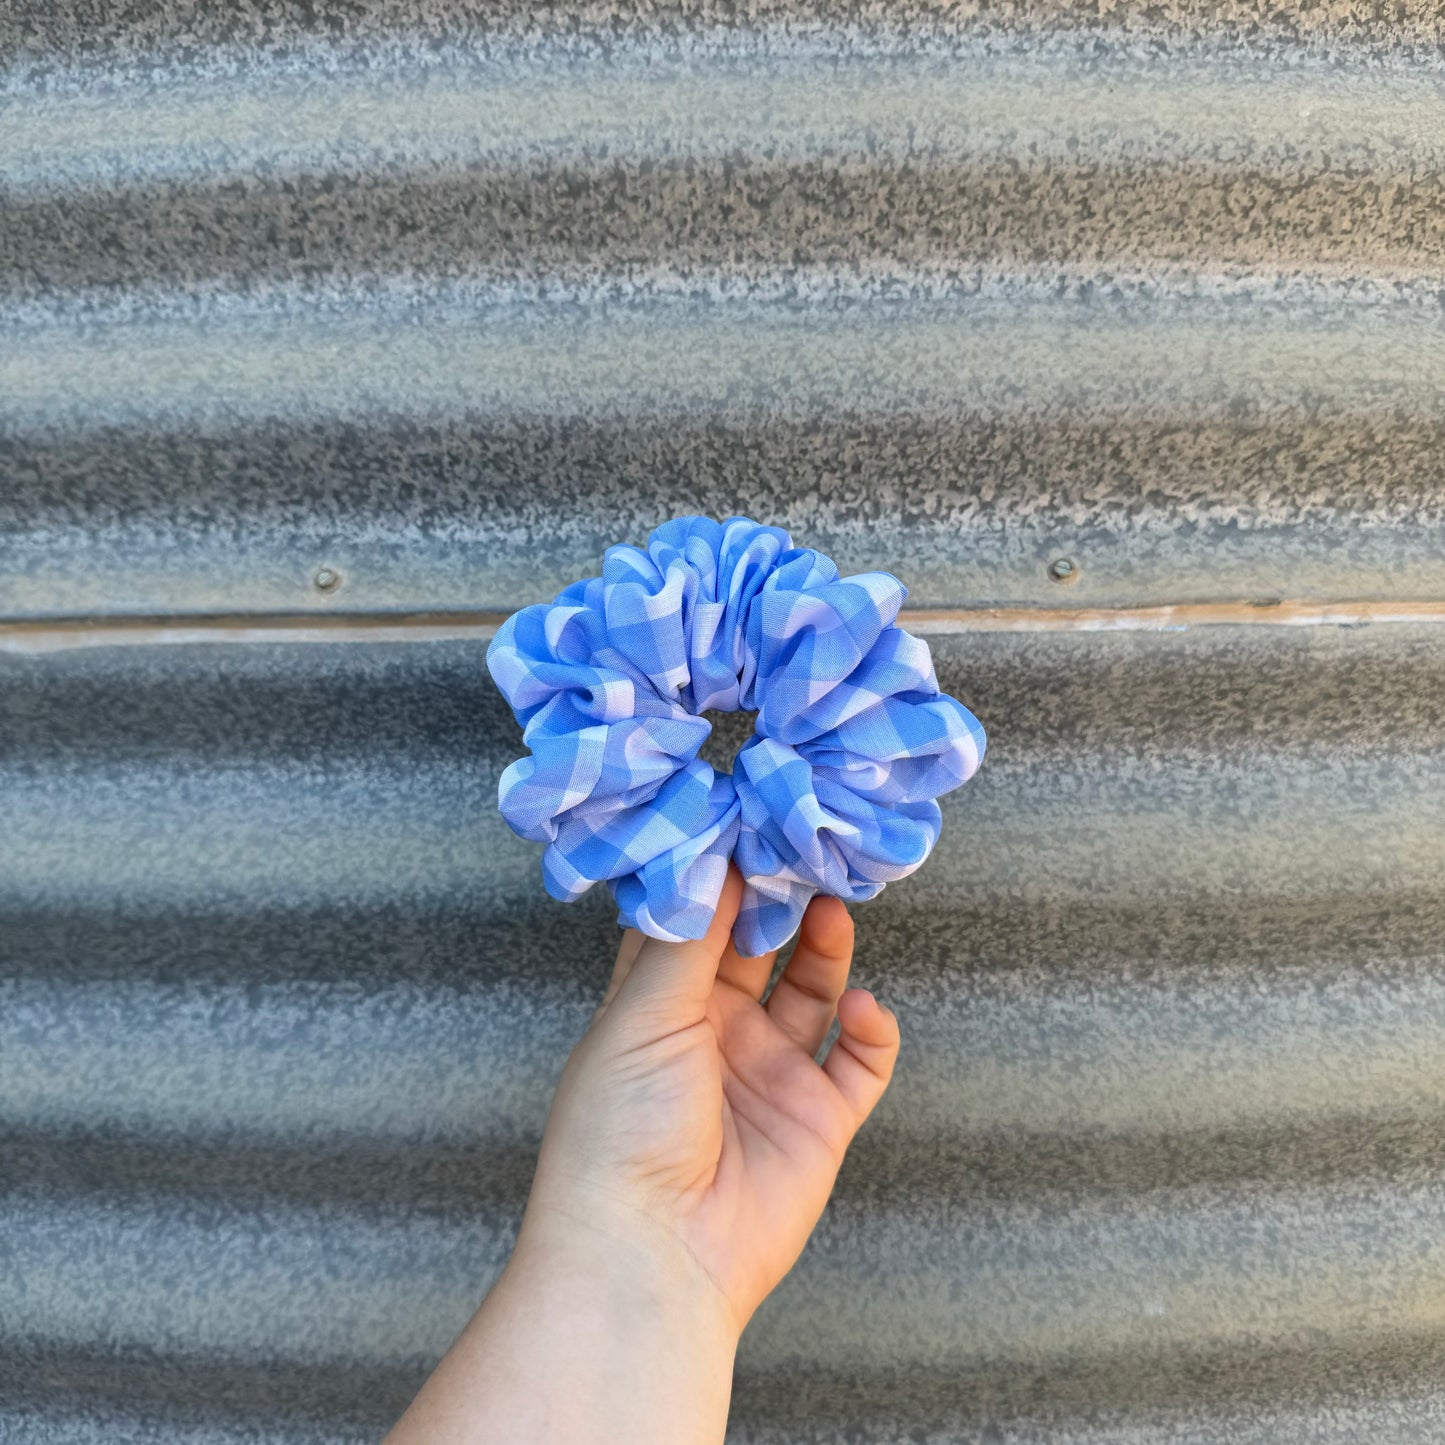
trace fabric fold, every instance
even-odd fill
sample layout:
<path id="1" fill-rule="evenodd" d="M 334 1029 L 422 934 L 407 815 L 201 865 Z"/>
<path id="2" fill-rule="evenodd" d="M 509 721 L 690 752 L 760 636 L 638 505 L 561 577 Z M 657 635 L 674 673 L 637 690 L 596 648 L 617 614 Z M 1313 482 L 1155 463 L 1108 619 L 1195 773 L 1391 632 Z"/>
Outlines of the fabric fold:
<path id="1" fill-rule="evenodd" d="M 923 864 L 942 827 L 936 798 L 967 781 L 982 761 L 986 736 L 976 717 L 938 687 L 928 646 L 896 625 L 907 589 L 881 571 L 843 578 L 826 555 L 793 545 L 786 531 L 741 518 L 682 517 L 655 529 L 645 547 L 609 547 L 600 576 L 573 583 L 551 603 L 525 608 L 504 622 L 487 653 L 488 668 L 523 728 L 529 755 L 508 766 L 499 784 L 499 809 L 517 834 L 545 844 L 542 875 L 550 894 L 571 901 L 600 881 L 612 889 L 622 922 L 669 942 L 704 936 L 732 858 L 746 881 L 733 941 L 746 956 L 769 952 L 791 938 L 809 899 L 820 891 L 860 902 Z M 712 729 L 702 712 L 756 710 L 755 734 L 739 753 L 732 774 L 719 773 L 697 754 Z"/>

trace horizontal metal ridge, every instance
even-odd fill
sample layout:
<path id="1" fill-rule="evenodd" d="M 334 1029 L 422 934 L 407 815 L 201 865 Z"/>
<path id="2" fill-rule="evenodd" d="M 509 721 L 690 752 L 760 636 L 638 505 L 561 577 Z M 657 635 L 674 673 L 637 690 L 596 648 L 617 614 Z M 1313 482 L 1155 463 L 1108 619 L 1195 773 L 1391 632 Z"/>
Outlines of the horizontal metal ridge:
<path id="1" fill-rule="evenodd" d="M 869 156 L 963 148 L 1071 155 L 1078 151 L 1140 160 L 1197 154 L 1218 156 L 1224 146 L 1261 161 L 1313 151 L 1347 161 L 1362 157 L 1386 170 L 1445 158 L 1445 132 L 1427 118 L 1440 97 L 1441 76 L 1405 67 L 1359 66 L 1310 59 L 1288 68 L 1237 56 L 1191 60 L 1186 51 L 1159 57 L 1137 50 L 1090 58 L 1074 52 L 1002 54 L 985 44 L 940 63 L 923 53 L 893 58 L 863 58 L 845 48 L 783 46 L 770 58 L 767 30 L 759 30 L 747 55 L 658 56 L 627 49 L 578 63 L 543 47 L 511 54 L 499 46 L 468 64 L 270 77 L 262 65 L 233 81 L 150 75 L 144 85 L 67 86 L 50 76 L 32 95 L 13 87 L 0 140 L 0 164 L 14 189 L 178 178 L 197 173 L 244 176 L 261 167 L 297 171 L 354 160 L 373 167 L 404 157 L 414 164 L 562 154 L 573 160 L 683 150 L 693 156 L 764 153 L 782 157 L 853 148 L 866 136 Z"/>
<path id="2" fill-rule="evenodd" d="M 254 7 L 182 7 L 155 9 L 87 4 L 85 0 L 13 0 L 0 15 L 0 52 L 26 74 L 69 75 L 77 65 L 140 79 L 160 66 L 179 65 L 219 80 L 261 63 L 286 64 L 298 75 L 319 67 L 384 68 L 401 62 L 515 46 L 549 48 L 582 59 L 607 56 L 621 48 L 667 56 L 702 44 L 748 54 L 764 31 L 804 52 L 819 43 L 883 57 L 922 51 L 944 58 L 988 42 L 999 48 L 1022 42 L 1091 53 L 1106 48 L 1209 48 L 1225 55 L 1243 49 L 1270 54 L 1284 65 L 1293 49 L 1437 64 L 1445 28 L 1433 0 L 1401 0 L 1384 8 L 1340 0 L 1303 6 L 1295 0 L 1175 0 L 1167 6 L 1148 0 L 999 0 L 986 6 L 953 6 L 930 0 L 902 0 L 882 8 L 861 0 L 756 0 L 741 6 L 706 0 L 573 0 L 564 7 L 539 0 L 373 0 L 362 8 L 345 0 L 266 0 L 263 25 Z"/>
<path id="3" fill-rule="evenodd" d="M 90 648 L 294 643 L 369 644 L 491 640 L 507 614 L 494 612 L 406 613 L 363 613 L 317 610 L 287 614 L 237 614 L 230 616 L 125 616 L 0 621 L 0 652 L 30 657 Z M 1445 601 L 1340 600 L 1329 602 L 1270 600 L 1111 608 L 1008 608 L 904 609 L 898 624 L 916 635 L 937 637 L 981 633 L 1057 633 L 1107 631 L 1167 632 L 1218 626 L 1294 626 L 1356 627 L 1396 623 L 1431 624 L 1445 621 Z"/>

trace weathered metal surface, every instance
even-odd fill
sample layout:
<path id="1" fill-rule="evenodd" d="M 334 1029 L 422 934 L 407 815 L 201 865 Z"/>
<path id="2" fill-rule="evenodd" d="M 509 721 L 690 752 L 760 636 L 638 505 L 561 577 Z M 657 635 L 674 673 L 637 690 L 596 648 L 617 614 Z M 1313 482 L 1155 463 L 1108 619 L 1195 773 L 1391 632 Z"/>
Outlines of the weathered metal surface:
<path id="1" fill-rule="evenodd" d="M 1 24 L 0 143 L 0 445 L 6 469 L 0 607 L 10 614 L 509 606 L 569 581 L 610 541 L 678 510 L 744 510 L 795 525 L 850 565 L 895 565 L 924 606 L 1048 603 L 1053 556 L 1076 558 L 1078 602 L 1435 596 L 1443 533 L 1437 486 L 1445 350 L 1438 324 L 1445 111 L 1440 68 L 1378 50 L 1390 27 L 1344 6 L 1312 11 L 1310 44 L 1284 42 L 1285 17 L 1183 8 L 1143 44 L 1144 11 L 1120 6 L 1115 29 L 1064 5 L 969 16 L 863 7 L 655 10 L 266 7 L 230 16 L 26 5 Z M 340 589 L 319 594 L 312 577 L 325 564 L 343 574 Z"/>
<path id="2" fill-rule="evenodd" d="M 1445 1429 L 1445 1081 L 1445 664 L 1439 295 L 1445 83 L 1436 6 L 1181 4 L 813 5 L 121 4 L 13 0 L 0 14 L 0 1440 L 337 1443 L 377 1438 L 484 1290 L 516 1227 L 551 1084 L 605 977 L 614 933 L 601 895 L 568 910 L 542 896 L 534 853 L 495 818 L 495 779 L 519 740 L 481 665 L 488 619 L 593 568 L 602 547 L 682 510 L 748 511 L 829 548 L 845 568 L 893 567 L 925 608 L 941 676 L 988 724 L 991 751 L 925 871 L 858 910 L 860 976 L 898 1006 L 906 1041 L 896 1085 L 851 1155 L 819 1235 L 744 1341 L 731 1436 L 737 1441 L 1341 1441 L 1438 1437 Z"/>
<path id="3" fill-rule="evenodd" d="M 876 1439 L 1021 1437 L 1120 1438 L 1177 1418 L 1179 1438 L 1349 1438 L 1338 1418 L 1434 1420 L 1445 1199 L 1437 1161 L 1445 991 L 1441 986 L 1445 631 L 1434 626 L 937 639 L 942 681 L 989 715 L 996 743 L 975 787 L 949 803 L 944 842 L 926 871 L 858 910 L 861 976 L 897 1004 L 909 1042 L 893 1092 L 853 1155 L 816 1242 L 749 1334 L 739 1372 L 737 1439 L 778 1440 L 855 1428 Z M 310 1439 L 373 1435 L 458 1327 L 502 1258 L 522 1202 L 550 1085 L 605 976 L 612 933 L 601 897 L 570 910 L 541 896 L 533 853 L 495 820 L 494 784 L 518 740 L 482 669 L 480 643 L 401 646 L 109 649 L 3 662 L 5 846 L 0 1081 L 4 1159 L 6 1393 L 50 1418 L 151 1412 L 243 1433 L 291 1409 L 312 1416 Z"/>

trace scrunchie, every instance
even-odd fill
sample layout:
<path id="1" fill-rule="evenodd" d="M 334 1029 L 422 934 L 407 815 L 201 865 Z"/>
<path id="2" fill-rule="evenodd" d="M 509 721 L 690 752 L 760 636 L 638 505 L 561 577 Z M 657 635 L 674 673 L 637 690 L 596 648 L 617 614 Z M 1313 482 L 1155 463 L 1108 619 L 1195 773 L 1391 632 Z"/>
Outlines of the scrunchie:
<path id="1" fill-rule="evenodd" d="M 550 604 L 529 605 L 505 621 L 487 652 L 488 669 L 522 725 L 531 755 L 510 764 L 499 781 L 499 807 L 508 825 L 523 838 L 546 843 L 542 873 L 549 894 L 570 902 L 601 880 L 611 886 L 623 922 L 664 941 L 699 939 L 710 925 L 731 855 L 747 884 L 733 936 L 740 954 L 754 956 L 777 948 L 795 932 L 807 902 L 818 891 L 857 902 L 920 867 L 938 838 L 942 815 L 934 798 L 964 783 L 978 767 L 986 744 L 983 728 L 957 700 L 939 691 L 927 643 L 893 625 L 906 590 L 891 574 L 873 572 L 842 579 L 827 556 L 793 545 L 787 532 L 743 518 L 682 517 L 655 529 L 644 550 L 625 544 L 607 549 L 602 576 L 573 583 Z M 756 709 L 755 733 L 737 755 L 732 775 L 717 773 L 697 752 L 712 729 L 702 712 Z"/>

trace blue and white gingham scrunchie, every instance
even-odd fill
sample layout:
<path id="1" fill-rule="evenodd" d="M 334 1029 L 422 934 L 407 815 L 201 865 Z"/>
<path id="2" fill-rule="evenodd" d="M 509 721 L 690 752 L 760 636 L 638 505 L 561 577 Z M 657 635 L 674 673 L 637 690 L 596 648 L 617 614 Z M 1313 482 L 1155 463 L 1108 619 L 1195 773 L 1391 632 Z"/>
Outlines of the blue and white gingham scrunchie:
<path id="1" fill-rule="evenodd" d="M 551 603 L 527 607 L 504 622 L 488 651 L 488 669 L 521 723 L 532 755 L 510 764 L 500 779 L 498 806 L 515 833 L 545 844 L 544 882 L 552 896 L 570 902 L 601 880 L 610 884 L 625 923 L 668 942 L 701 938 L 710 924 L 731 855 L 747 883 L 733 938 L 740 953 L 754 956 L 778 947 L 795 932 L 807 901 L 817 892 L 863 901 L 920 866 L 940 834 L 941 814 L 935 798 L 968 780 L 984 755 L 984 729 L 957 700 L 939 691 L 927 644 L 893 625 L 906 591 L 894 576 L 876 571 L 842 579 L 827 556 L 793 545 L 787 532 L 742 518 L 681 517 L 656 529 L 644 550 L 621 544 L 606 551 L 602 576 L 573 583 Z M 716 773 L 697 753 L 712 728 L 703 711 L 755 710 L 755 733 L 739 752 L 732 775 Z"/>

